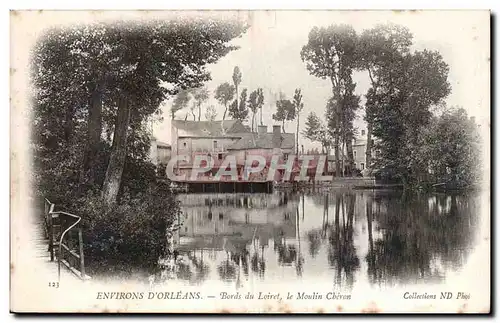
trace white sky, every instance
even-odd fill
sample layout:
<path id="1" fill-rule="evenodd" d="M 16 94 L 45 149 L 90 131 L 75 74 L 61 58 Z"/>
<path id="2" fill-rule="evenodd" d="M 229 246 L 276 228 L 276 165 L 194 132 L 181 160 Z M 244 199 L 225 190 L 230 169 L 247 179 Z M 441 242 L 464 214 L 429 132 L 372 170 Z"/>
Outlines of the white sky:
<path id="1" fill-rule="evenodd" d="M 414 35 L 414 49 L 423 49 L 438 50 L 450 67 L 449 80 L 453 89 L 447 100 L 448 105 L 460 105 L 480 120 L 489 120 L 490 98 L 490 79 L 489 50 L 490 28 L 488 11 L 436 11 L 414 12 L 370 11 L 256 11 L 251 14 L 252 27 L 240 38 L 233 41 L 242 47 L 228 54 L 211 67 L 212 80 L 206 84 L 212 96 L 208 103 L 217 106 L 218 119 L 222 118 L 223 109 L 213 97 L 213 92 L 219 83 L 228 82 L 232 83 L 232 73 L 234 66 L 239 66 L 242 73 L 240 89 L 247 88 L 249 93 L 259 87 L 264 88 L 265 104 L 263 111 L 264 123 L 268 125 L 274 124 L 271 117 L 275 109 L 274 103 L 270 102 L 273 94 L 282 91 L 291 99 L 295 88 L 302 88 L 304 107 L 301 120 L 312 110 L 323 117 L 326 102 L 331 92 L 331 83 L 310 75 L 300 57 L 301 47 L 307 43 L 309 31 L 315 26 L 324 26 L 343 23 L 351 24 L 358 33 L 377 24 L 390 22 L 407 26 Z M 154 134 L 159 140 L 170 142 L 170 121 L 169 114 L 171 101 L 166 101 L 163 107 L 164 121 L 154 125 Z M 353 78 L 357 84 L 356 90 L 357 94 L 364 95 L 369 87 L 367 73 L 356 73 Z M 287 123 L 287 132 L 295 132 L 296 123 Z M 308 149 L 311 143 L 300 138 L 301 143 Z M 183 119 L 186 111 L 179 111 L 176 116 Z"/>

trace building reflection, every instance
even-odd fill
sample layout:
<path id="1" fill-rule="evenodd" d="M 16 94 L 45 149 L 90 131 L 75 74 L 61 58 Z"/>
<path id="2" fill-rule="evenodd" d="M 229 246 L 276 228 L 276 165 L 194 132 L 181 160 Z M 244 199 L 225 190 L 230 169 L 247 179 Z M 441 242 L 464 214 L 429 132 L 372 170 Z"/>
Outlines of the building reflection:
<path id="1" fill-rule="evenodd" d="M 278 258 L 278 262 L 282 265 L 299 265 L 299 272 L 304 260 L 297 256 L 298 249 L 295 245 L 298 239 L 297 217 L 298 197 L 283 193 L 280 194 L 187 194 L 179 196 L 183 212 L 182 223 L 175 242 L 175 249 L 182 255 L 186 255 L 203 250 L 210 253 L 225 253 L 224 259 L 220 260 L 216 267 L 219 278 L 224 281 L 236 281 L 238 286 L 241 280 L 246 279 L 252 273 L 263 279 L 266 269 L 265 250 L 268 249 L 271 241 Z"/>

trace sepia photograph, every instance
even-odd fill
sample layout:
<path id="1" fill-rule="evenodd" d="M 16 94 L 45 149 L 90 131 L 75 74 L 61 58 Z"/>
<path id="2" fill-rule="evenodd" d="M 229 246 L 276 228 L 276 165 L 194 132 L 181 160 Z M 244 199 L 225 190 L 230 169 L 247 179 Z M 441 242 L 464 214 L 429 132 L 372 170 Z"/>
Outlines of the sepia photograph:
<path id="1" fill-rule="evenodd" d="M 10 311 L 16 313 L 167 313 L 282 314 L 491 313 L 490 124 L 490 15 L 488 10 L 197 10 L 76 11 L 20 10 L 10 12 Z"/>

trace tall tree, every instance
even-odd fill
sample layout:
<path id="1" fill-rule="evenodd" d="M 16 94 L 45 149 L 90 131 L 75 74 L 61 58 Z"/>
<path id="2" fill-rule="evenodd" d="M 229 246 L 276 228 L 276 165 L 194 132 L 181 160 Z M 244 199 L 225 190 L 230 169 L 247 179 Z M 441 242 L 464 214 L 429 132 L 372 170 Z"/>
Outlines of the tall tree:
<path id="1" fill-rule="evenodd" d="M 250 111 L 252 112 L 251 127 L 252 132 L 254 131 L 254 127 L 255 117 L 259 108 L 259 100 L 258 102 L 259 97 L 258 90 L 255 90 L 251 92 L 248 100 L 248 106 Z"/>
<path id="2" fill-rule="evenodd" d="M 356 65 L 356 52 L 357 36 L 355 30 L 350 25 L 332 25 L 328 27 L 315 27 L 309 32 L 308 43 L 301 49 L 301 58 L 306 64 L 308 71 L 313 75 L 321 78 L 330 80 L 332 87 L 332 95 L 336 103 L 334 106 L 335 120 L 342 120 L 343 109 L 342 102 L 342 97 L 351 82 L 351 77 L 353 69 Z M 340 146 L 341 134 L 340 127 L 341 123 L 337 121 L 335 129 L 331 129 L 334 139 L 336 171 L 337 176 L 341 173 L 340 164 Z"/>
<path id="3" fill-rule="evenodd" d="M 209 97 L 209 93 L 208 91 L 205 87 L 201 87 L 192 90 L 192 94 L 197 108 L 198 108 L 198 121 L 202 120 L 201 119 L 201 105 L 207 101 Z"/>
<path id="4" fill-rule="evenodd" d="M 239 107 L 239 102 L 238 100 L 239 96 L 239 86 L 241 82 L 242 78 L 242 74 L 238 66 L 235 66 L 233 70 L 232 80 L 235 87 L 236 93 L 236 106 Z"/>
<path id="5" fill-rule="evenodd" d="M 258 88 L 257 91 L 257 104 L 260 111 L 260 125 L 263 125 L 262 106 L 263 108 L 264 102 L 264 97 L 263 90 L 262 88 Z"/>
<path id="6" fill-rule="evenodd" d="M 353 149 L 354 129 L 353 122 L 355 118 L 359 105 L 360 97 L 354 94 L 355 84 L 346 82 L 346 86 L 344 94 L 341 99 L 343 110 L 340 128 L 341 132 L 341 137 L 343 145 L 342 151 L 344 151 L 344 146 L 347 157 L 347 165 L 344 165 L 344 169 L 347 173 L 351 177 L 354 170 L 354 156 Z"/>
<path id="7" fill-rule="evenodd" d="M 224 106 L 224 111 L 222 120 L 225 120 L 228 109 L 228 104 L 234 99 L 235 93 L 235 87 L 227 82 L 224 82 L 217 87 L 215 91 L 215 98 L 220 104 Z"/>
<path id="8" fill-rule="evenodd" d="M 249 110 L 248 112 L 247 101 L 247 89 L 243 89 L 243 90 L 240 97 L 239 104 L 238 106 L 238 100 L 233 101 L 233 102 L 229 108 L 229 114 L 232 118 L 236 120 L 244 121 L 248 118 Z"/>
<path id="9" fill-rule="evenodd" d="M 314 112 L 310 112 L 307 117 L 305 123 L 305 128 L 302 132 L 302 135 L 306 138 L 314 142 L 319 142 L 322 147 L 322 153 L 328 153 L 329 147 L 330 147 L 331 137 L 327 128 L 325 124 L 323 124 L 321 120 Z"/>
<path id="10" fill-rule="evenodd" d="M 190 91 L 186 90 L 182 90 L 175 96 L 171 109 L 171 116 L 172 120 L 176 118 L 175 117 L 176 112 L 181 110 L 185 108 L 188 104 L 191 99 Z"/>
<path id="11" fill-rule="evenodd" d="M 425 174 L 424 178 L 419 178 L 418 181 L 425 180 L 431 183 L 440 183 L 452 184 L 453 187 L 465 188 L 479 184 L 481 179 L 480 167 L 481 163 L 480 157 L 481 143 L 478 126 L 473 119 L 468 117 L 466 111 L 462 108 L 455 108 L 444 112 L 442 115 L 433 117 L 427 127 L 422 128 L 420 135 L 420 143 L 416 161 L 421 169 L 421 173 Z"/>
<path id="12" fill-rule="evenodd" d="M 211 105 L 209 106 L 208 106 L 205 113 L 205 117 L 207 121 L 215 121 L 215 120 L 217 116 L 217 112 L 215 106 Z"/>
<path id="13" fill-rule="evenodd" d="M 442 103 L 451 90 L 447 79 L 448 75 L 448 65 L 442 60 L 442 56 L 438 52 L 425 50 L 403 55 L 396 59 L 386 68 L 382 69 L 376 95 L 372 90 L 371 95 L 376 97 L 377 108 L 373 113 L 373 133 L 378 139 L 377 147 L 380 153 L 376 161 L 375 167 L 398 178 L 406 185 L 412 185 L 419 176 L 419 166 L 414 162 L 417 158 L 419 142 L 418 135 L 424 127 L 428 126 L 432 115 L 431 108 Z"/>
<path id="14" fill-rule="evenodd" d="M 299 140 L 299 134 L 300 118 L 300 114 L 303 109 L 304 105 L 302 101 L 302 98 L 301 89 L 296 89 L 294 95 L 293 103 L 297 120 L 296 139 L 296 154 L 298 154 Z"/>
<path id="15" fill-rule="evenodd" d="M 295 108 L 293 104 L 289 99 L 285 99 L 283 96 L 282 98 L 276 101 L 276 108 L 277 108 L 276 112 L 272 116 L 273 120 L 280 121 L 282 122 L 282 130 L 284 134 L 286 132 L 285 127 L 285 122 L 287 121 L 291 121 L 295 119 Z"/>
<path id="16" fill-rule="evenodd" d="M 365 114 L 364 118 L 367 124 L 367 134 L 366 163 L 367 167 L 371 167 L 372 161 L 372 134 L 374 111 L 377 107 L 379 103 L 377 101 L 379 89 L 378 85 L 381 80 L 382 70 L 389 70 L 394 60 L 408 53 L 412 44 L 412 35 L 407 27 L 391 24 L 385 24 L 383 25 L 378 25 L 371 29 L 365 30 L 360 37 L 357 50 L 358 54 L 358 68 L 367 71 L 371 83 L 371 87 L 366 95 L 367 101 L 365 107 Z"/>
<path id="17" fill-rule="evenodd" d="M 127 152 L 126 148 L 127 144 L 128 135 L 127 133 L 128 127 L 118 126 L 121 124 L 129 125 L 130 119 L 130 109 L 131 111 L 130 103 L 127 97 L 125 93 L 119 100 L 113 139 L 112 150 L 106 173 L 102 191 L 105 204 L 112 205 L 115 201 L 119 191 Z"/>

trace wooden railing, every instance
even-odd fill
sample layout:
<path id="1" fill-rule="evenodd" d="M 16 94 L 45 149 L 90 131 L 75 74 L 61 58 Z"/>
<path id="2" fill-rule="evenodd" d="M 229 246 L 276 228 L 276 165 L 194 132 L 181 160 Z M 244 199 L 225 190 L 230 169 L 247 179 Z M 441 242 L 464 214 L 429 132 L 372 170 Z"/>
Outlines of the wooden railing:
<path id="1" fill-rule="evenodd" d="M 72 273 L 82 280 L 91 278 L 85 274 L 85 267 L 83 247 L 83 240 L 82 229 L 79 225 L 81 221 L 81 217 L 72 214 L 67 212 L 59 211 L 54 211 L 55 205 L 45 198 L 45 219 L 46 232 L 49 242 L 49 249 L 51 261 L 54 261 L 54 248 L 58 248 L 57 256 L 58 266 L 58 277 L 60 280 L 61 264 L 65 265 Z"/>

